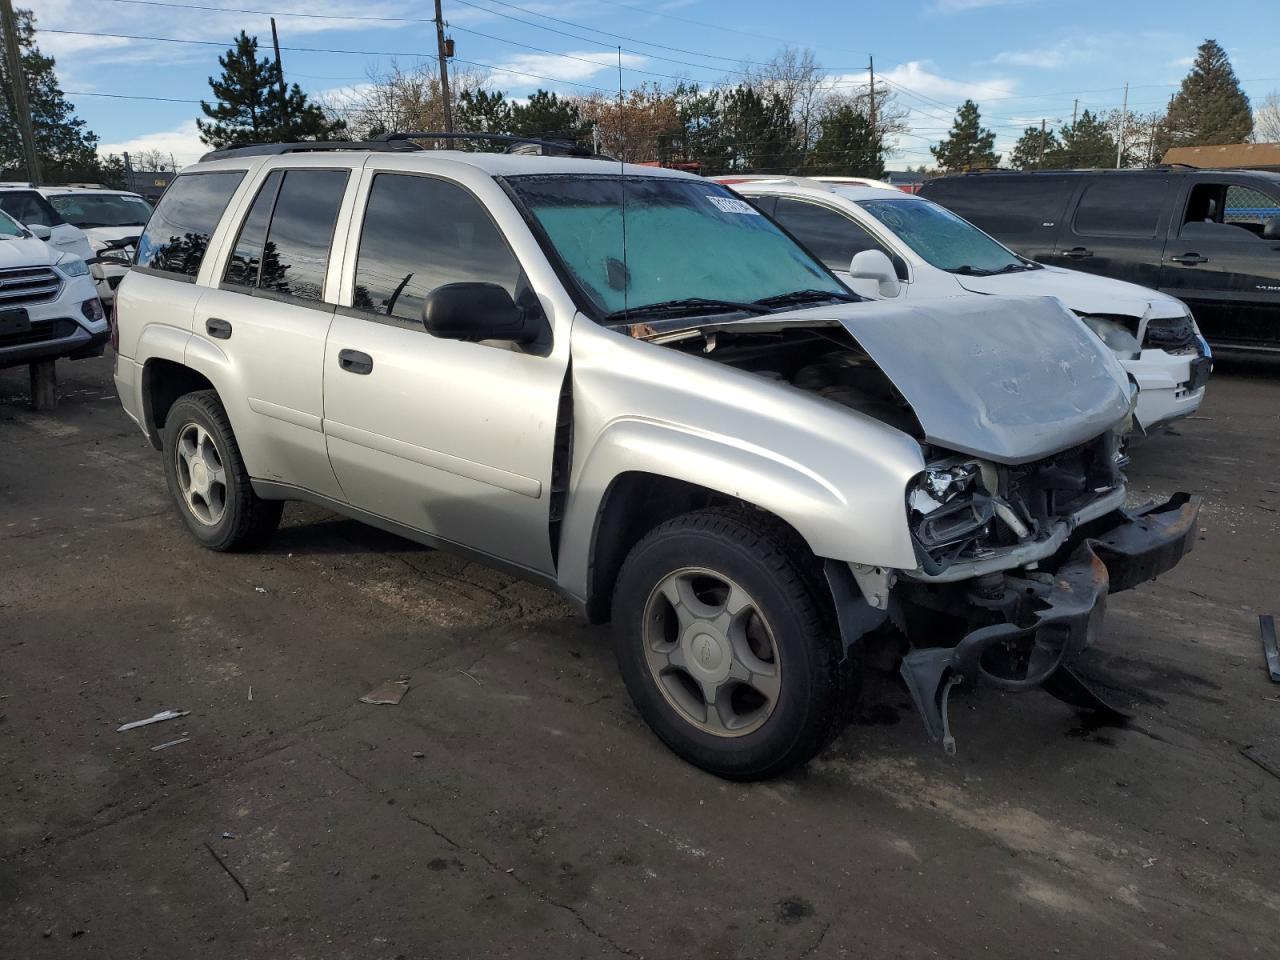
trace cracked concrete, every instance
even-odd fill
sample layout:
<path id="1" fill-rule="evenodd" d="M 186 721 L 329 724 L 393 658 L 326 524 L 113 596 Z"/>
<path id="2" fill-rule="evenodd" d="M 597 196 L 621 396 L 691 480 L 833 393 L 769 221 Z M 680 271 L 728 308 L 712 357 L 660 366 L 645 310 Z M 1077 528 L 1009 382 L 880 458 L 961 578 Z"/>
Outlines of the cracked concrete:
<path id="1" fill-rule="evenodd" d="M 1278 712 L 1258 648 L 1255 614 L 1276 601 L 1280 385 L 1273 370 L 1242 368 L 1219 373 L 1199 419 L 1138 449 L 1131 474 L 1136 494 L 1196 489 L 1210 502 L 1196 550 L 1170 577 L 1111 600 L 1107 638 L 1085 665 L 1138 715 L 1126 729 L 1094 728 L 1048 697 L 961 690 L 952 702 L 958 757 L 927 745 L 893 677 L 872 675 L 855 721 L 810 768 L 769 784 L 731 784 L 703 775 L 672 757 L 641 724 L 616 676 L 607 630 L 582 624 L 554 594 L 311 508 L 290 505 L 277 538 L 260 554 L 224 556 L 198 550 L 170 511 L 156 457 L 109 396 L 109 361 L 60 364 L 66 399 L 54 414 L 35 418 L 19 409 L 24 371 L 0 371 L 0 802 L 0 960 L 84 957 L 272 958 L 635 957 L 663 958 L 926 957 L 1271 956 L 1280 915 L 1280 783 L 1238 751 L 1276 744 Z M 357 704 L 362 692 L 407 673 L 410 691 L 397 707 Z M 119 735 L 115 726 L 169 707 L 192 711 L 180 720 Z M 207 842 L 248 889 L 248 903 L 203 847 Z M 183 736 L 191 740 L 157 753 L 148 747 Z"/>

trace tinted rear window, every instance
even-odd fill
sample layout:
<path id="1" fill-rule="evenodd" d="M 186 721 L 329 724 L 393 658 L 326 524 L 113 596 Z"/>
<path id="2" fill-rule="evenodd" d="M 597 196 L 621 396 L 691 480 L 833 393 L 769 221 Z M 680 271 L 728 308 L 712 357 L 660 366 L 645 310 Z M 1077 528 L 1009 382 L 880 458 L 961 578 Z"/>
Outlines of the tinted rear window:
<path id="1" fill-rule="evenodd" d="M 920 193 L 995 235 L 1027 235 L 1039 230 L 1054 231 L 1062 216 L 1072 189 L 1072 182 L 1068 177 L 1037 175 L 1018 177 L 994 177 L 982 176 L 950 178 L 926 183 Z"/>
<path id="2" fill-rule="evenodd" d="M 1089 236 L 1108 236 L 1138 238 L 1155 238 L 1168 192 L 1168 179 L 1149 176 L 1120 176 L 1108 174 L 1094 177 L 1087 183 L 1076 211 L 1073 226 L 1077 234 Z"/>
<path id="3" fill-rule="evenodd" d="M 883 248 L 865 229 L 848 217 L 836 211 L 808 202 L 782 198 L 777 201 L 775 218 L 832 270 L 849 271 L 853 256 L 862 251 Z"/>
<path id="4" fill-rule="evenodd" d="M 193 278 L 198 272 L 212 233 L 236 188 L 244 177 L 244 170 L 181 175 L 177 178 L 163 195 L 140 238 L 137 250 L 136 265 Z"/>

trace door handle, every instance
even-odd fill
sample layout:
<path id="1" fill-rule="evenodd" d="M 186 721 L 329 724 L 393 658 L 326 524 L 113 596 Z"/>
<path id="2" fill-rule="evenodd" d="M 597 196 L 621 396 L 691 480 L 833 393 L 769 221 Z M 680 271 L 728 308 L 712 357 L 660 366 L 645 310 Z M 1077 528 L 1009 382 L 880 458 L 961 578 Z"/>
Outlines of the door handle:
<path id="1" fill-rule="evenodd" d="M 210 337 L 226 340 L 231 338 L 232 333 L 232 325 L 228 322 L 222 319 L 214 317 L 209 317 L 206 322 L 206 331 Z"/>
<path id="2" fill-rule="evenodd" d="M 1093 256 L 1093 251 L 1083 247 L 1075 247 L 1068 250 L 1064 251 L 1063 256 L 1070 259 L 1083 259 Z"/>
<path id="3" fill-rule="evenodd" d="M 1169 258 L 1174 262 L 1186 265 L 1192 265 L 1205 263 L 1209 262 L 1208 258 L 1199 255 L 1195 253 L 1187 253 L 1181 256 L 1176 256 Z"/>
<path id="4" fill-rule="evenodd" d="M 369 355 L 362 352 L 348 349 L 342 349 L 338 356 L 340 368 L 348 372 L 361 375 L 366 375 L 372 372 L 373 360 Z"/>

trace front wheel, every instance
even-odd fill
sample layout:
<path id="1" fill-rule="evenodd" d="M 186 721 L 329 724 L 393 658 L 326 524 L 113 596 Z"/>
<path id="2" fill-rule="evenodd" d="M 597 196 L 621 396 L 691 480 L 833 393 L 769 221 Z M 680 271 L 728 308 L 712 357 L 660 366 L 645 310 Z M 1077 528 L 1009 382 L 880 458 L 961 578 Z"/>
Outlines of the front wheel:
<path id="1" fill-rule="evenodd" d="M 809 571 L 814 561 L 800 540 L 764 516 L 736 510 L 702 510 L 680 516 L 654 529 L 632 550 L 620 574 L 613 601 L 613 619 L 619 665 L 626 686 L 641 714 L 662 740 L 681 757 L 713 773 L 732 779 L 767 779 L 810 759 L 836 731 L 845 687 L 838 644 Z"/>
<path id="2" fill-rule="evenodd" d="M 214 391 L 200 391 L 183 396 L 174 403 L 165 420 L 162 443 L 167 484 L 188 529 L 202 545 L 217 551 L 246 550 L 260 544 L 276 529 L 282 514 L 283 502 L 263 500 L 255 494 L 223 406 Z"/>

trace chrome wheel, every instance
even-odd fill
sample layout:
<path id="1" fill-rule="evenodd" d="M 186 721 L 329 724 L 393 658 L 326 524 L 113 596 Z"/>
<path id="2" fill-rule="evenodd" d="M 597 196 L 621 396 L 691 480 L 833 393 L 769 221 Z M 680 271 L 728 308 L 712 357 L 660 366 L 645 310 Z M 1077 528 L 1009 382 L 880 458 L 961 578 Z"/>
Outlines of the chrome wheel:
<path id="1" fill-rule="evenodd" d="M 781 668 L 777 646 L 767 623 L 753 598 L 733 580 L 705 568 L 684 568 L 668 574 L 652 590 L 645 605 L 643 639 L 645 659 L 652 677 L 668 702 L 687 721 L 705 732 L 724 737 L 742 736 L 759 728 L 772 714 L 780 694 Z"/>
<path id="2" fill-rule="evenodd" d="M 211 434 L 200 424 L 192 422 L 186 424 L 180 431 L 175 449 L 177 479 L 180 492 L 191 515 L 203 525 L 215 526 L 223 519 L 227 504 L 227 477 L 222 458 Z"/>

